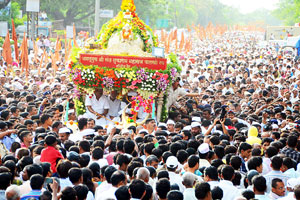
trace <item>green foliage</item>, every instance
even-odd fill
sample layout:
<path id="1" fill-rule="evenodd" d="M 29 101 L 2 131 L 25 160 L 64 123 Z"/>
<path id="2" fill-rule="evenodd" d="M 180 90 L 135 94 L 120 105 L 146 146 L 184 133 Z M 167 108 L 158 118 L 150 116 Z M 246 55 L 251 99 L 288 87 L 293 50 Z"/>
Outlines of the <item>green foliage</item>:
<path id="1" fill-rule="evenodd" d="M 64 30 L 55 30 L 54 32 L 59 36 L 64 36 L 66 33 L 66 31 Z"/>
<path id="2" fill-rule="evenodd" d="M 27 16 L 25 15 L 24 14 L 23 18 L 19 18 L 21 6 L 18 2 L 12 2 L 11 5 L 11 14 L 5 15 L 7 14 L 0 15 L 0 21 L 7 21 L 11 27 L 11 18 L 15 19 L 14 20 L 15 25 L 16 27 L 23 24 L 25 20 L 26 21 L 27 20 Z"/>
<path id="3" fill-rule="evenodd" d="M 210 22 L 214 24 L 229 24 L 227 25 L 240 24 L 245 25 L 253 22 L 267 25 L 279 25 L 280 23 L 268 10 L 262 10 L 247 14 L 241 14 L 239 9 L 224 5 L 218 0 L 135 0 L 136 7 L 138 16 L 152 28 L 156 30 L 157 20 L 168 20 L 169 28 L 173 27 L 184 28 L 188 26 L 186 25 L 198 24 L 205 26 Z M 94 12 L 95 0 L 43 0 L 41 3 L 41 11 L 46 11 L 50 20 L 64 20 L 64 25 L 71 25 L 74 23 L 85 27 L 89 26 L 94 27 Z M 280 9 L 278 9 L 277 17 L 285 21 L 286 24 L 293 24 L 296 20 L 300 13 L 299 6 L 300 8 L 300 0 L 280 0 Z M 120 10 L 121 0 L 101 0 L 101 9 L 113 9 L 115 17 Z M 18 0 L 24 12 L 26 7 L 26 0 Z M 101 25 L 105 24 L 109 19 L 101 19 L 100 20 Z M 286 16 L 292 16 L 287 18 Z"/>
<path id="4" fill-rule="evenodd" d="M 274 9 L 273 15 L 280 19 L 284 22 L 285 25 L 294 25 L 295 23 L 299 23 L 300 19 L 300 0 L 280 0 L 278 4 L 278 7 L 275 11 Z"/>

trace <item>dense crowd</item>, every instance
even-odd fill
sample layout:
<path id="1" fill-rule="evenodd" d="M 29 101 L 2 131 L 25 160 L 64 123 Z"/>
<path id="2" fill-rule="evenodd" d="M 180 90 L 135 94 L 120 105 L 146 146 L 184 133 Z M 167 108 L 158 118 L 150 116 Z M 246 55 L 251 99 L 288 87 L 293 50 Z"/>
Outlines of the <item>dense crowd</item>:
<path id="1" fill-rule="evenodd" d="M 300 138 L 300 73 L 298 69 L 300 65 L 294 52 L 281 49 L 276 45 L 261 46 L 257 44 L 263 39 L 258 33 L 238 32 L 229 32 L 220 37 L 202 41 L 194 39 L 193 50 L 187 54 L 177 53 L 183 69 L 182 73 L 168 90 L 167 106 L 169 110 L 168 119 L 163 123 L 151 118 L 141 111 L 138 116 L 140 123 L 126 128 L 114 125 L 111 121 L 119 119 L 135 92 L 130 92 L 125 99 L 119 99 L 117 90 L 107 94 L 101 89 L 97 89 L 91 98 L 87 96 L 85 100 L 86 110 L 85 115 L 77 115 L 73 99 L 75 89 L 65 70 L 64 51 L 60 52 L 62 60 L 57 62 L 58 71 L 54 72 L 50 64 L 38 69 L 41 53 L 36 60 L 31 50 L 29 62 L 32 67 L 28 78 L 16 62 L 10 67 L 0 59 L 0 118 L 0 199 L 20 200 L 30 199 L 95 200 L 127 200 L 131 199 L 154 200 L 207 200 L 216 199 L 231 200 L 300 199 Z M 45 37 L 47 49 L 51 51 L 53 47 Z"/>

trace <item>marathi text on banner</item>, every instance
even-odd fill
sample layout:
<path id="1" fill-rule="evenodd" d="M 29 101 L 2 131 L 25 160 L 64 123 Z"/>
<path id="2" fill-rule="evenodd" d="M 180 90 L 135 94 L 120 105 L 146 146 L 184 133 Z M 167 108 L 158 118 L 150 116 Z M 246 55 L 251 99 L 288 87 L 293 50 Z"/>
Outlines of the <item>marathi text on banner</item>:
<path id="1" fill-rule="evenodd" d="M 134 57 L 119 56 L 105 55 L 84 54 L 80 54 L 80 63 L 84 65 L 95 65 L 101 67 L 115 68 L 128 67 L 128 68 L 133 67 L 137 67 L 146 68 L 154 70 L 166 70 L 167 66 L 167 59 L 163 58 L 154 58 Z"/>

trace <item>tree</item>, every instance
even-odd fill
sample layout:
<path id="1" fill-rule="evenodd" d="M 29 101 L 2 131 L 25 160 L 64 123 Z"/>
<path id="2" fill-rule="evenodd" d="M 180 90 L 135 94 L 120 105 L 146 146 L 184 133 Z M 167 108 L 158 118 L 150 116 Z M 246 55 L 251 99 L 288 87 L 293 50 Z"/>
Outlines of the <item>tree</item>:
<path id="1" fill-rule="evenodd" d="M 223 5 L 219 0 L 134 0 L 137 8 L 137 13 L 141 19 L 148 23 L 154 30 L 156 27 L 157 20 L 162 19 L 169 19 L 169 28 L 176 26 L 179 28 L 185 28 L 187 25 L 198 24 L 205 26 L 210 22 L 214 24 L 246 24 L 252 21 L 264 21 L 264 22 L 268 21 L 272 18 L 267 12 L 265 16 L 261 12 L 259 16 L 250 14 L 244 15 L 240 13 L 238 9 Z M 85 26 L 89 25 L 92 27 L 94 23 L 95 0 L 45 0 L 40 1 L 41 11 L 46 11 L 50 20 L 64 20 L 64 25 L 70 25 L 75 22 L 77 26 Z M 101 9 L 113 9 L 115 16 L 120 10 L 121 0 L 101 0 Z M 18 0 L 22 7 L 23 11 L 25 11 L 26 0 Z M 102 19 L 100 21 L 102 25 L 110 19 Z M 293 2 L 293 0 L 282 0 L 285 1 Z M 300 2 L 300 0 L 294 0 L 295 1 Z"/>
<path id="2" fill-rule="evenodd" d="M 11 18 L 13 18 L 15 23 L 15 26 L 22 25 L 26 19 L 26 16 L 22 16 L 24 17 L 20 19 L 19 17 L 20 15 L 20 9 L 21 7 L 19 3 L 15 2 L 11 2 L 10 9 L 9 9 L 0 15 L 0 21 L 7 21 L 11 26 Z M 10 13 L 8 11 L 12 12 Z M 8 12 L 9 13 L 5 13 L 7 12 Z"/>
<path id="3" fill-rule="evenodd" d="M 280 0 L 278 4 L 278 8 L 273 12 L 273 15 L 277 17 L 283 21 L 285 25 L 293 25 L 300 22 L 300 0 Z"/>

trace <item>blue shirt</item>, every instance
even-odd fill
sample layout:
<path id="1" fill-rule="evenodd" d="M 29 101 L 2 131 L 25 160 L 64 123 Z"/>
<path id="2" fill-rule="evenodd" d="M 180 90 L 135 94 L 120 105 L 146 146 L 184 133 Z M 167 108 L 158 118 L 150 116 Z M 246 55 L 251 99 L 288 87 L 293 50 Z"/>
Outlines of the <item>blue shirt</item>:
<path id="1" fill-rule="evenodd" d="M 33 190 L 31 191 L 27 194 L 22 196 L 21 199 L 21 200 L 25 200 L 34 197 L 32 198 L 37 198 L 37 199 L 42 195 L 42 191 L 40 190 Z"/>

